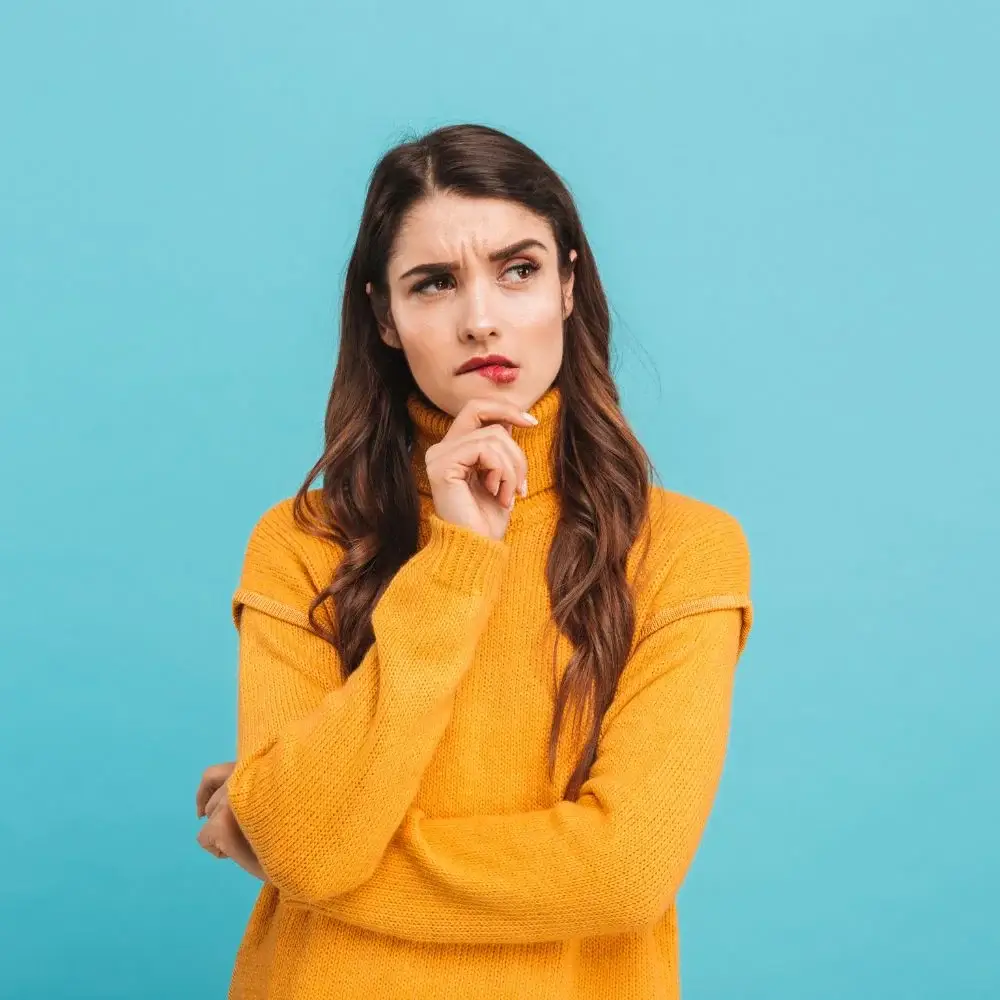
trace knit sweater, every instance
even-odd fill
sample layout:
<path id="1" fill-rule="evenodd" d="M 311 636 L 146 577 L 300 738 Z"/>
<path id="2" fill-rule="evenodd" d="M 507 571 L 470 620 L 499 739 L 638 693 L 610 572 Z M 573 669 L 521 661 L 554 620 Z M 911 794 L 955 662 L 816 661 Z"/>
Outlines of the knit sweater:
<path id="1" fill-rule="evenodd" d="M 528 458 L 528 497 L 516 499 L 505 538 L 495 542 L 436 515 L 424 465 L 425 450 L 444 435 L 453 419 L 412 394 L 407 405 L 417 433 L 411 460 L 421 505 L 418 551 L 399 569 L 373 608 L 374 644 L 345 682 L 336 651 L 308 625 L 309 600 L 332 580 L 340 551 L 294 525 L 291 496 L 267 510 L 251 530 L 231 613 L 239 635 L 237 763 L 228 786 L 231 809 L 267 874 L 237 953 L 229 998 L 279 1000 L 675 1000 L 680 994 L 676 895 L 694 856 L 717 791 L 728 741 L 735 667 L 752 625 L 748 545 L 737 519 L 719 508 L 654 484 L 647 523 L 650 552 L 640 568 L 638 542 L 627 560 L 637 622 L 630 655 L 602 724 L 597 756 L 576 802 L 561 797 L 589 733 L 589 719 L 575 737 L 572 708 L 564 717 L 553 781 L 548 774 L 548 747 L 557 687 L 573 646 L 560 634 L 553 677 L 553 626 L 544 566 L 560 509 L 551 454 L 562 399 L 554 386 L 530 409 L 540 423 L 511 431 Z M 331 625 L 328 600 L 318 612 Z"/>

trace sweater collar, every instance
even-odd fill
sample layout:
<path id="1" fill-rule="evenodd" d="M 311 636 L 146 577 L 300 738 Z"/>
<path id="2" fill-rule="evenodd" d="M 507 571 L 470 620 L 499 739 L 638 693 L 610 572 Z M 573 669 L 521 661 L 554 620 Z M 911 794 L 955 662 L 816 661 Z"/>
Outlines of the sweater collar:
<path id="1" fill-rule="evenodd" d="M 530 427 L 513 426 L 511 434 L 514 440 L 525 452 L 528 468 L 528 497 L 549 491 L 555 486 L 555 468 L 553 450 L 560 424 L 561 391 L 553 384 L 527 411 L 538 420 L 538 424 Z M 431 491 L 425 468 L 425 453 L 430 446 L 440 442 L 455 420 L 451 415 L 430 404 L 417 391 L 411 391 L 407 401 L 407 408 L 414 425 L 414 444 L 411 457 L 412 472 L 420 493 L 430 497 Z"/>

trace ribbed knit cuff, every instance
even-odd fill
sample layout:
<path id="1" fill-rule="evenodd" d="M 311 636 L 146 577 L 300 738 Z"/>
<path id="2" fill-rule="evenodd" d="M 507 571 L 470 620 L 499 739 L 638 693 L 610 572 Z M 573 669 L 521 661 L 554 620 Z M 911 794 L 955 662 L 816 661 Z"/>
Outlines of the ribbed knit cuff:
<path id="1" fill-rule="evenodd" d="M 504 542 L 488 538 L 472 530 L 441 519 L 435 512 L 429 515 L 429 539 L 421 554 L 428 560 L 428 572 L 431 578 L 453 589 L 466 593 L 481 595 L 493 592 L 499 585 L 509 553 L 509 546 Z"/>

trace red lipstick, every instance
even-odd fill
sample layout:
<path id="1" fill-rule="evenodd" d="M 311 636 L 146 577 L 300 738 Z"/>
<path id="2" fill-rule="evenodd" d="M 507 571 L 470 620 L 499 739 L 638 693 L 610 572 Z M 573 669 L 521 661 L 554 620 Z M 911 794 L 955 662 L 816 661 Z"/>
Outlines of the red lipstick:
<path id="1" fill-rule="evenodd" d="M 517 378 L 520 369 L 511 360 L 504 356 L 496 354 L 472 357 L 457 369 L 456 374 L 462 374 L 473 372 L 484 377 L 488 378 L 496 384 L 509 384 Z"/>

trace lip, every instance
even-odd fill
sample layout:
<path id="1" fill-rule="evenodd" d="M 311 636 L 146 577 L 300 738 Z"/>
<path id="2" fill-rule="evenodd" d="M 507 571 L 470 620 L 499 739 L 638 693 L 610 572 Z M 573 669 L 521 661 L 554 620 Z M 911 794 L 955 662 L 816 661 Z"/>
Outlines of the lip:
<path id="1" fill-rule="evenodd" d="M 456 374 L 462 374 L 488 366 L 499 366 L 516 370 L 518 366 L 505 356 L 496 354 L 483 355 L 468 359 L 457 369 Z"/>
<path id="2" fill-rule="evenodd" d="M 478 376 L 490 379 L 496 385 L 508 385 L 514 382 L 517 378 L 519 374 L 519 368 L 500 365 L 487 365 L 472 369 L 472 373 L 477 374 Z"/>

